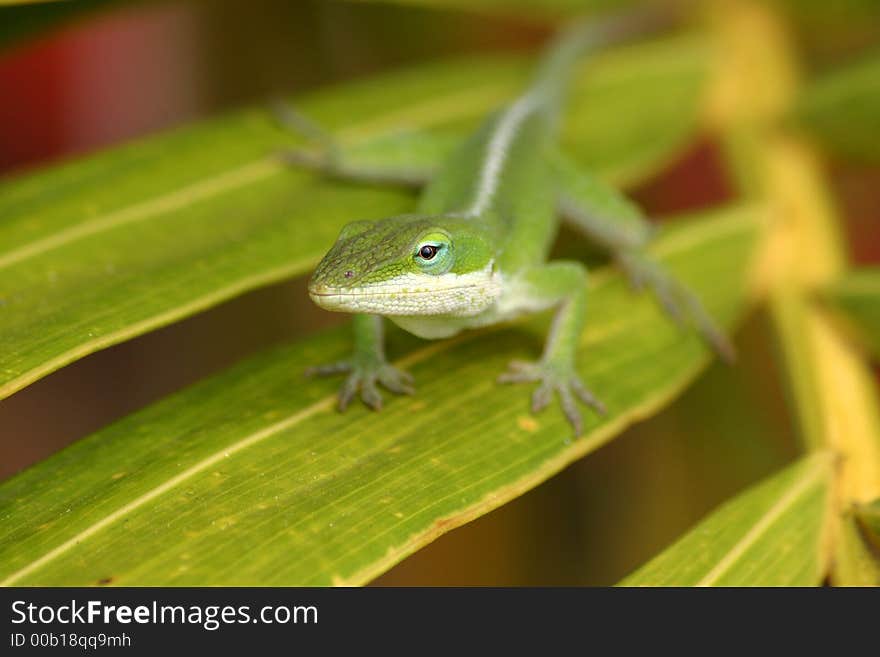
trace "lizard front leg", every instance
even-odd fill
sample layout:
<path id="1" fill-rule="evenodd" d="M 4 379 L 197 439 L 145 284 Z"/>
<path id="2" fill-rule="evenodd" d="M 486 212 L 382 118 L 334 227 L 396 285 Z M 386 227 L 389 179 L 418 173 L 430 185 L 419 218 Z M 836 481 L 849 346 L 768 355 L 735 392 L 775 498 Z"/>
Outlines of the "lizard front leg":
<path id="1" fill-rule="evenodd" d="M 339 392 L 338 403 L 339 411 L 344 411 L 359 390 L 363 403 L 375 410 L 380 410 L 382 405 L 382 397 L 378 389 L 377 383 L 397 394 L 414 394 L 413 378 L 408 373 L 393 366 L 386 359 L 384 345 L 383 318 L 377 315 L 356 314 L 353 320 L 355 351 L 349 359 L 327 365 L 307 368 L 306 376 L 326 376 L 341 373 L 349 373 Z"/>
<path id="2" fill-rule="evenodd" d="M 526 271 L 523 278 L 525 293 L 523 304 L 529 307 L 544 305 L 557 307 L 541 359 L 536 362 L 512 361 L 508 372 L 499 377 L 499 383 L 539 382 L 532 396 L 532 412 L 538 412 L 548 405 L 554 392 L 558 393 L 564 413 L 574 428 L 577 437 L 582 434 L 582 418 L 576 400 L 578 398 L 601 414 L 605 413 L 604 405 L 589 391 L 578 376 L 575 366 L 576 353 L 586 314 L 587 276 L 585 267 L 580 263 L 568 261 L 557 261 Z"/>
<path id="3" fill-rule="evenodd" d="M 383 133 L 345 146 L 333 135 L 309 118 L 287 105 L 278 103 L 273 106 L 273 113 L 278 123 L 288 131 L 307 140 L 307 146 L 279 150 L 277 155 L 284 163 L 339 180 L 372 185 L 419 188 L 427 183 L 446 156 L 459 141 L 455 136 L 405 130 Z"/>

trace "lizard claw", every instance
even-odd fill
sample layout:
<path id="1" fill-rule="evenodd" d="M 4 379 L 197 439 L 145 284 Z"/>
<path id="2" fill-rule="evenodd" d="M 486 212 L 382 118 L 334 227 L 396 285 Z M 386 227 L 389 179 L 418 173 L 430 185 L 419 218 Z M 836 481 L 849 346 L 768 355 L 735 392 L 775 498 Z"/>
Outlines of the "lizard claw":
<path id="1" fill-rule="evenodd" d="M 411 395 L 415 392 L 412 376 L 405 371 L 397 368 L 386 362 L 374 363 L 361 363 L 354 360 L 347 360 L 326 365 L 307 368 L 305 372 L 306 376 L 329 376 L 341 373 L 349 373 L 340 389 L 338 397 L 338 407 L 340 411 L 345 411 L 359 390 L 361 399 L 372 410 L 381 410 L 383 399 L 376 384 L 380 384 L 393 393 Z"/>
<path id="2" fill-rule="evenodd" d="M 581 414 L 576 399 L 591 407 L 601 415 L 606 415 L 606 407 L 586 387 L 570 366 L 561 367 L 544 361 L 536 362 L 512 361 L 509 366 L 509 370 L 498 377 L 498 383 L 510 383 L 539 382 L 532 395 L 531 411 L 537 413 L 549 405 L 554 392 L 558 394 L 564 413 L 575 431 L 575 436 L 581 436 L 583 427 Z"/>
<path id="3" fill-rule="evenodd" d="M 411 395 L 415 392 L 413 377 L 408 372 L 394 367 L 389 364 L 385 364 L 377 371 L 377 379 L 382 385 L 393 393 Z"/>
<path id="4" fill-rule="evenodd" d="M 618 255 L 618 261 L 635 290 L 650 289 L 667 315 L 680 327 L 686 326 L 689 320 L 693 322 L 697 330 L 705 341 L 725 362 L 732 362 L 735 358 L 735 349 L 725 334 L 706 311 L 698 297 L 668 273 L 658 264 L 642 254 L 635 252 L 626 252 Z"/>
<path id="5" fill-rule="evenodd" d="M 317 366 L 308 367 L 305 371 L 305 376 L 310 378 L 315 377 L 331 376 L 340 373 L 351 371 L 351 364 L 347 361 L 338 361 L 338 362 Z"/>
<path id="6" fill-rule="evenodd" d="M 307 148 L 284 149 L 276 152 L 276 156 L 282 163 L 329 175 L 336 173 L 341 169 L 340 160 L 340 149 L 334 137 L 317 123 L 291 106 L 281 101 L 276 101 L 271 104 L 270 108 L 279 126 L 305 139 L 311 146 Z"/>

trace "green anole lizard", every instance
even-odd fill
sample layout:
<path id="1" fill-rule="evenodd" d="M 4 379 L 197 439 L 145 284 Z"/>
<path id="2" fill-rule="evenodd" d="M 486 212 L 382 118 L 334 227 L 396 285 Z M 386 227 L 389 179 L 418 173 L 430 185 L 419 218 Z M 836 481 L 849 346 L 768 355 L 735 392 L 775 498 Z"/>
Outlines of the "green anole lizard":
<path id="1" fill-rule="evenodd" d="M 582 382 L 575 368 L 576 347 L 586 318 L 588 272 L 579 261 L 546 260 L 561 219 L 610 250 L 636 287 L 649 287 L 668 312 L 681 323 L 689 319 L 722 357 L 732 358 L 732 347 L 694 296 L 647 256 L 644 249 L 654 230 L 637 206 L 563 155 L 557 147 L 557 125 L 570 69 L 582 53 L 644 28 L 639 18 L 624 17 L 577 25 L 563 32 L 549 47 L 531 84 L 519 97 L 490 116 L 434 170 L 421 165 L 430 145 L 423 136 L 402 136 L 414 162 L 399 162 L 403 149 L 395 148 L 387 166 L 357 166 L 321 130 L 289 109 L 282 118 L 321 141 L 326 148 L 317 156 L 305 150 L 286 153 L 286 159 L 336 177 L 371 182 L 424 186 L 416 213 L 348 224 L 315 271 L 308 285 L 312 301 L 326 310 L 354 313 L 355 348 L 351 359 L 311 369 L 314 374 L 348 374 L 338 397 L 342 411 L 359 391 L 365 404 L 378 410 L 382 403 L 378 383 L 395 393 L 413 394 L 412 378 L 386 361 L 382 322 L 384 316 L 418 337 L 433 339 L 449 337 L 464 329 L 497 324 L 527 313 L 556 309 L 542 357 L 536 362 L 513 361 L 500 383 L 537 382 L 532 398 L 533 413 L 547 406 L 555 391 L 577 436 L 583 431 L 577 399 L 604 414 L 604 406 Z"/>

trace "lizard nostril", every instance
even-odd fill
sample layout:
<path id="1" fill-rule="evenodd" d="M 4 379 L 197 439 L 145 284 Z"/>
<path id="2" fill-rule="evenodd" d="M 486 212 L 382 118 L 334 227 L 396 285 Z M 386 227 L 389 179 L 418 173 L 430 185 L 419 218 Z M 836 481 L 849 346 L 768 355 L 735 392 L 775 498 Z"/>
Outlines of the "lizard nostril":
<path id="1" fill-rule="evenodd" d="M 354 273 L 353 271 L 349 270 L 347 271 L 345 271 L 344 276 L 346 279 L 349 279 L 353 277 Z"/>

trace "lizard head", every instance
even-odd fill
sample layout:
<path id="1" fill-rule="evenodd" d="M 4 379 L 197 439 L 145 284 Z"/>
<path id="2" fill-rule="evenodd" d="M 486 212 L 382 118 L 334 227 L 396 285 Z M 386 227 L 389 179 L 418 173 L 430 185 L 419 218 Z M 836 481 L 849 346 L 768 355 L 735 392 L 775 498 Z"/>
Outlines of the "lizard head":
<path id="1" fill-rule="evenodd" d="M 328 310 L 396 316 L 439 315 L 465 316 L 478 314 L 490 306 L 500 293 L 499 275 L 495 272 L 493 241 L 488 230 L 474 221 L 453 217 L 400 216 L 374 221 L 357 221 L 346 226 L 331 249 L 320 262 L 309 283 L 309 294 L 317 305 Z"/>

